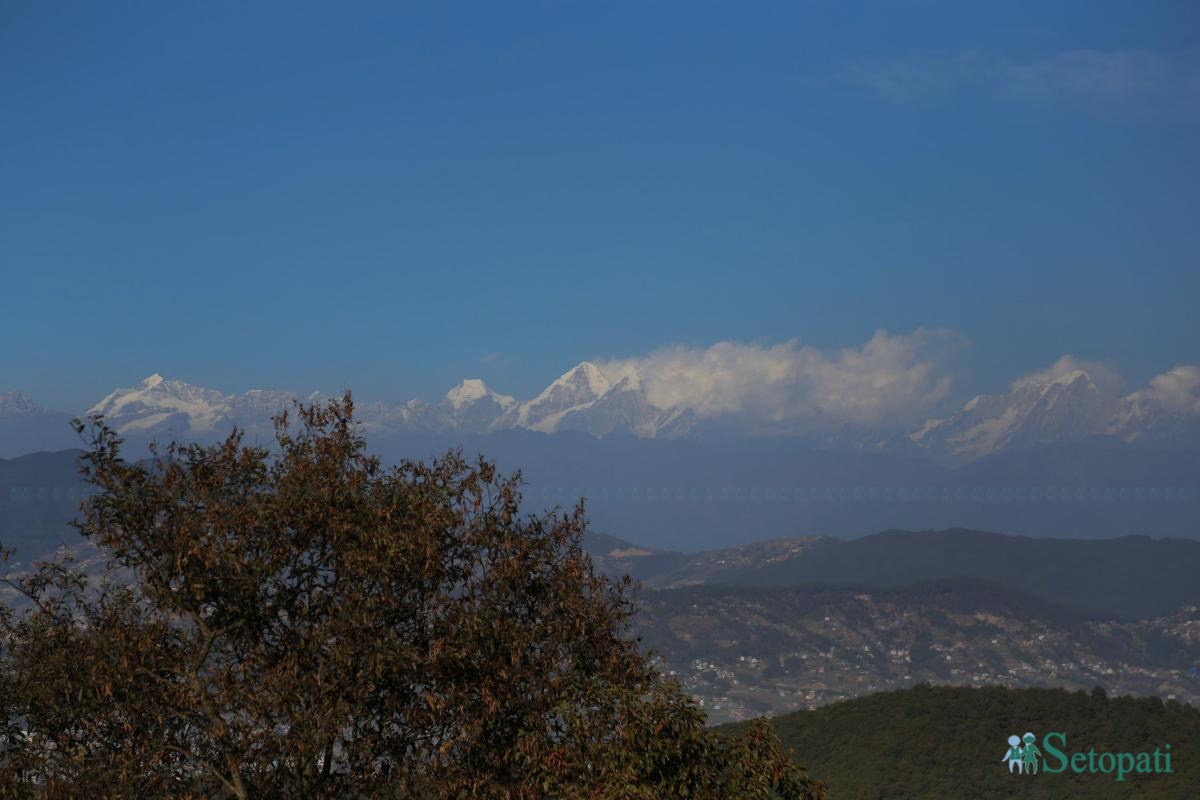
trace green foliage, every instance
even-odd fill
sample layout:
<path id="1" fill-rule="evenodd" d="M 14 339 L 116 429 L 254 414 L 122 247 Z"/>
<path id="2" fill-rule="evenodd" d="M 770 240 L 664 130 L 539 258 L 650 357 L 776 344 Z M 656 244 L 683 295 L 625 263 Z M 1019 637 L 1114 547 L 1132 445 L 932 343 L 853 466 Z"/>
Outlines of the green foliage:
<path id="1" fill-rule="evenodd" d="M 759 725 L 733 741 L 704 728 L 704 716 L 674 684 L 656 672 L 628 634 L 634 607 L 630 584 L 597 575 L 581 546 L 583 512 L 520 517 L 518 478 L 501 479 L 489 462 L 466 463 L 456 452 L 430 464 L 408 462 L 388 471 L 366 453 L 348 397 L 324 407 L 300 408 L 299 426 L 279 418 L 276 450 L 244 446 L 238 434 L 213 447 L 169 447 L 152 466 L 126 463 L 114 433 L 95 420 L 83 471 L 100 492 L 87 502 L 79 530 L 112 556 L 119 579 L 93 587 L 68 563 L 45 564 L 17 584 L 32 606 L 0 610 L 0 788 L 16 797 L 245 798 L 745 798 L 819 800 L 824 790 L 786 757 L 771 729 Z"/>
<path id="2" fill-rule="evenodd" d="M 1181 703 L 1153 698 L 1107 697 L 1102 689 L 1090 693 L 1048 689 L 960 688 L 920 685 L 911 689 L 877 694 L 775 718 L 770 722 L 786 746 L 804 754 L 806 765 L 827 782 L 830 796 L 843 800 L 944 800 L 948 798 L 1025 798 L 1102 800 L 1134 797 L 1149 800 L 1195 800 L 1200 782 L 1200 711 Z M 1173 774 L 1130 775 L 1121 783 L 1113 775 L 1065 773 L 1012 776 L 1001 762 L 1008 735 L 1034 731 L 1039 738 L 1048 731 L 1065 731 L 1069 751 L 1147 752 L 1170 742 L 1173 754 Z M 744 724 L 719 727 L 722 732 L 743 734 Z"/>

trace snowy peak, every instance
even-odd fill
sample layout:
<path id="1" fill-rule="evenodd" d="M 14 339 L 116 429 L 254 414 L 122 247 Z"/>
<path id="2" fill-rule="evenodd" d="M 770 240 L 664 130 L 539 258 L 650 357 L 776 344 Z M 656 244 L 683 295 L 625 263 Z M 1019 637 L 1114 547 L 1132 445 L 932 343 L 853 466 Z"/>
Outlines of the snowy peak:
<path id="1" fill-rule="evenodd" d="M 547 433 L 567 431 L 581 431 L 597 437 L 619 434 L 646 438 L 683 436 L 689 434 L 696 426 L 694 413 L 677 408 L 662 409 L 649 402 L 637 376 L 624 376 L 615 384 L 603 371 L 590 362 L 582 362 L 558 378 L 532 400 L 514 407 L 499 419 L 492 428 L 522 428 Z"/>
<path id="2" fill-rule="evenodd" d="M 553 430 L 580 430 L 597 437 L 602 437 L 616 432 L 629 433 L 644 437 L 653 437 L 656 432 L 656 421 L 662 416 L 662 412 L 650 404 L 635 382 L 629 378 L 623 378 L 620 382 L 608 388 L 595 399 L 565 411 L 556 422 Z M 599 384 L 594 384 L 592 388 L 598 388 Z"/>
<path id="3" fill-rule="evenodd" d="M 554 381 L 535 398 L 512 408 L 497 420 L 495 427 L 521 427 L 548 433 L 556 431 L 559 423 L 568 412 L 581 410 L 604 396 L 612 387 L 611 381 L 594 364 L 585 361 L 577 365 Z"/>
<path id="4" fill-rule="evenodd" d="M 599 368 L 590 362 L 583 361 L 556 380 L 552 386 L 563 385 L 584 388 L 597 398 L 612 389 L 612 384 Z"/>
<path id="5" fill-rule="evenodd" d="M 594 364 L 584 361 L 559 377 L 530 403 L 551 403 L 561 407 L 567 408 L 594 401 L 602 396 L 612 388 L 611 382 Z"/>
<path id="6" fill-rule="evenodd" d="M 446 393 L 445 398 L 455 410 L 481 399 L 487 396 L 488 390 L 485 383 L 479 379 L 466 379 Z"/>
<path id="7" fill-rule="evenodd" d="M 448 391 L 437 408 L 433 410 L 424 427 L 454 430 L 466 433 L 483 433 L 490 429 L 503 414 L 517 404 L 514 398 L 491 390 L 482 379 L 466 379 Z"/>
<path id="8" fill-rule="evenodd" d="M 1096 389 L 1096 385 L 1090 374 L 1082 369 L 1071 370 L 1056 378 L 1047 387 L 1056 385 L 1061 386 L 1070 386 L 1082 382 L 1083 388 L 1094 390 Z"/>
<path id="9" fill-rule="evenodd" d="M 1090 372 L 1085 367 L 1075 367 L 1060 360 L 1056 365 L 1047 370 L 1021 378 L 1013 382 L 1011 388 L 1013 392 L 1032 389 L 1044 393 L 1050 391 L 1057 386 L 1071 386 L 1078 383 L 1084 388 L 1096 388 L 1096 382 Z"/>
<path id="10" fill-rule="evenodd" d="M 136 387 L 115 390 L 86 412 L 102 415 L 109 426 L 124 436 L 184 436 L 196 439 L 213 439 L 226 435 L 236 427 L 258 436 L 267 435 L 272 429 L 272 417 L 303 399 L 311 403 L 321 399 L 318 392 L 303 398 L 291 392 L 251 389 L 239 395 L 225 395 L 218 391 L 167 378 L 157 373 L 142 380 Z"/>
<path id="11" fill-rule="evenodd" d="M 101 414 L 118 433 L 151 433 L 172 430 L 178 432 L 212 432 L 229 413 L 231 399 L 215 391 L 176 380 L 166 380 L 156 372 L 134 387 L 116 390 L 90 409 L 87 414 Z"/>
<path id="12" fill-rule="evenodd" d="M 516 404 L 515 398 L 492 391 L 482 379 L 466 379 L 447 392 L 444 399 L 455 412 L 459 412 L 475 403 L 486 400 L 491 400 L 504 410 Z"/>

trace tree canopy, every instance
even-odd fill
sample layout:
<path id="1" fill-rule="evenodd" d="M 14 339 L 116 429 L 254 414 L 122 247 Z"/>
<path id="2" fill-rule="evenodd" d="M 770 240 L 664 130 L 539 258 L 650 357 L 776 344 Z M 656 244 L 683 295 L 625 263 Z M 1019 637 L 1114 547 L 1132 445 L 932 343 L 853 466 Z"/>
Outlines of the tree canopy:
<path id="1" fill-rule="evenodd" d="M 14 581 L 29 604 L 0 610 L 0 784 L 14 796 L 46 797 L 697 798 L 822 798 L 824 789 L 793 762 L 765 724 L 732 739 L 705 729 L 703 715 L 628 634 L 636 603 L 632 584 L 598 575 L 580 544 L 585 525 L 583 509 L 528 516 L 520 511 L 519 475 L 501 477 L 491 463 L 452 452 L 430 463 L 406 462 L 388 469 L 368 453 L 349 397 L 279 416 L 272 447 L 249 446 L 237 432 L 216 446 L 169 445 L 144 464 L 122 458 L 120 438 L 98 418 L 75 424 L 88 445 L 80 469 L 98 491 L 86 500 L 76 527 L 110 557 L 111 573 L 97 581 L 69 561 L 47 563 Z"/>

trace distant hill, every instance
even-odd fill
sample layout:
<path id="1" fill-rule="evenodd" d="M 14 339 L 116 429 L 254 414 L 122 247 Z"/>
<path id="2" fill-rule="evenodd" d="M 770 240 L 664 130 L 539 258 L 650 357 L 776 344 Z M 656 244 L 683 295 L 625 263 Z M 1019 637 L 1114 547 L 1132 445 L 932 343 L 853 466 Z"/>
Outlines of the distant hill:
<path id="1" fill-rule="evenodd" d="M 983 579 L 1082 609 L 1102 609 L 1128 617 L 1145 617 L 1168 612 L 1179 607 L 1200 602 L 1200 541 L 1130 536 L 1100 540 L 1038 539 L 959 529 L 937 531 L 889 531 L 816 548 L 795 557 L 730 576 L 730 582 L 756 586 L 797 586 L 818 583 L 890 588 L 925 581 L 959 577 Z"/>
<path id="2" fill-rule="evenodd" d="M 1101 693 L 1068 692 L 1058 689 L 959 688 L 918 686 L 911 689 L 876 694 L 775 718 L 770 722 L 812 775 L 827 783 L 830 797 L 839 800 L 959 800 L 987 800 L 1016 797 L 1038 800 L 1088 799 L 1195 800 L 1200 788 L 1200 710 L 1184 704 L 1152 698 L 1107 698 Z M 1066 733 L 1068 755 L 1094 748 L 1099 752 L 1150 752 L 1171 743 L 1173 774 L 1130 775 L 1118 783 L 1114 774 L 1010 774 L 1003 762 L 1008 736 L 1033 731 L 1039 740 L 1049 730 Z"/>

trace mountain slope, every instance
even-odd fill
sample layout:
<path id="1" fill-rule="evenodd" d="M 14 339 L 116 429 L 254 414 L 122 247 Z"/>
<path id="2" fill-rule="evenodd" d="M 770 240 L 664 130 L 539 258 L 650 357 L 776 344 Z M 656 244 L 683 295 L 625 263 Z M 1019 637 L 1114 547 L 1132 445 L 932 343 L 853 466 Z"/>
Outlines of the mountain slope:
<path id="1" fill-rule="evenodd" d="M 580 411 L 599 400 L 611 387 L 611 383 L 595 365 L 585 361 L 572 368 L 554 381 L 533 399 L 514 406 L 497 423 L 497 428 L 518 427 L 547 433 L 555 431 L 562 418 L 572 411 Z"/>
<path id="2" fill-rule="evenodd" d="M 1082 369 L 1073 369 L 1046 381 L 1030 380 L 1016 383 L 1009 394 L 976 396 L 951 418 L 932 421 L 909 438 L 921 445 L 948 452 L 957 457 L 969 460 L 991 453 L 1063 440 L 1074 440 L 1107 433 L 1119 408 L 1119 399 L 1100 389 L 1089 373 Z"/>
<path id="3" fill-rule="evenodd" d="M 215 391 L 176 380 L 168 380 L 156 373 L 142 381 L 138 386 L 114 391 L 88 410 L 88 415 L 102 415 L 110 426 L 119 433 L 147 435 L 163 433 L 211 433 L 230 418 L 231 410 L 231 399 Z"/>

